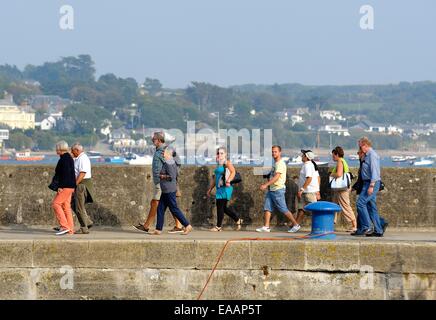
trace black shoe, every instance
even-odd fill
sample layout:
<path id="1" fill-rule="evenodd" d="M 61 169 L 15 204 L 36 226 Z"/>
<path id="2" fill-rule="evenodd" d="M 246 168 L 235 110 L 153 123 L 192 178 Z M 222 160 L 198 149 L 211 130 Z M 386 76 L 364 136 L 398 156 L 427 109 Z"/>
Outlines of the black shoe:
<path id="1" fill-rule="evenodd" d="M 386 228 L 387 228 L 389 223 L 387 222 L 386 221 L 382 227 L 383 231 L 384 234 L 386 230 Z"/>
<path id="2" fill-rule="evenodd" d="M 368 236 L 368 235 L 373 233 L 372 229 L 367 229 L 361 232 L 357 231 L 356 231 L 350 234 L 350 235 L 354 236 L 358 236 L 362 237 L 364 236 Z"/>
<path id="3" fill-rule="evenodd" d="M 61 229 L 61 227 L 53 227 L 53 229 L 54 231 L 59 232 Z"/>
<path id="4" fill-rule="evenodd" d="M 365 234 L 361 232 L 357 232 L 357 231 L 350 234 L 352 236 L 360 237 L 364 237 L 365 235 Z"/>
<path id="5" fill-rule="evenodd" d="M 88 230 L 89 229 L 93 227 L 93 223 L 89 224 L 91 225 L 87 225 Z"/>
<path id="6" fill-rule="evenodd" d="M 383 234 L 381 233 L 372 232 L 372 233 L 365 235 L 368 237 L 383 237 Z"/>
<path id="7" fill-rule="evenodd" d="M 143 232 L 148 232 L 149 230 L 149 228 L 144 228 L 144 226 L 140 224 L 140 225 L 133 226 L 135 229 Z"/>

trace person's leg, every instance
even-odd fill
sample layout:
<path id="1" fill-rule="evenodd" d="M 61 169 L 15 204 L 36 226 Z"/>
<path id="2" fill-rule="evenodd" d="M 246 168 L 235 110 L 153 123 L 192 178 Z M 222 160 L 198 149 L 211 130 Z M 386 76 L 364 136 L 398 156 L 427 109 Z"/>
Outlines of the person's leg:
<path id="1" fill-rule="evenodd" d="M 355 231 L 357 227 L 356 220 L 355 216 L 350 204 L 350 199 L 349 197 L 350 193 L 349 189 L 344 191 L 336 192 L 334 193 L 337 194 L 337 202 L 342 209 L 342 213 L 346 220 L 351 223 L 353 231 L 354 229 Z"/>
<path id="2" fill-rule="evenodd" d="M 239 215 L 230 207 L 228 207 L 228 200 L 225 200 L 224 209 L 225 214 L 227 214 L 230 218 L 236 222 L 240 221 L 239 220 Z"/>
<path id="3" fill-rule="evenodd" d="M 162 231 L 164 223 L 164 217 L 166 209 L 168 205 L 168 201 L 167 194 L 162 194 L 156 211 L 157 217 L 156 230 L 161 231 Z"/>
<path id="4" fill-rule="evenodd" d="M 150 226 L 153 222 L 157 214 L 157 209 L 160 201 L 156 200 L 151 200 L 150 205 L 150 209 L 146 220 L 143 226 L 144 226 L 145 229 L 149 229 Z"/>
<path id="5" fill-rule="evenodd" d="M 69 231 L 70 230 L 69 234 L 74 234 L 74 222 L 72 214 L 71 205 L 71 200 L 74 189 L 72 188 L 67 188 L 66 199 L 66 200 L 63 205 L 63 207 L 68 226 Z"/>
<path id="6" fill-rule="evenodd" d="M 338 204 L 339 206 L 338 192 L 332 191 L 332 202 Z M 338 216 L 336 212 L 335 213 L 334 220 L 334 224 L 338 223 L 337 222 L 337 216 Z"/>
<path id="7" fill-rule="evenodd" d="M 264 225 L 261 227 L 256 229 L 256 232 L 270 232 L 270 225 L 271 213 L 273 210 L 273 206 L 271 198 L 271 191 L 269 191 L 265 194 L 264 207 Z"/>
<path id="8" fill-rule="evenodd" d="M 63 191 L 58 192 L 53 200 L 52 205 L 52 207 L 55 213 L 57 219 L 62 229 L 67 229 L 71 231 L 70 228 L 68 221 L 67 221 L 65 213 L 63 208 L 65 202 L 68 198 L 68 190 L 66 189 L 61 190 Z"/>
<path id="9" fill-rule="evenodd" d="M 265 211 L 264 214 L 264 226 L 270 228 L 271 212 L 272 211 Z"/>
<path id="10" fill-rule="evenodd" d="M 167 203 L 169 208 L 171 212 L 181 223 L 184 227 L 186 227 L 191 224 L 189 222 L 185 216 L 179 208 L 177 204 L 176 197 L 176 192 L 172 192 L 174 193 L 168 193 L 167 196 Z"/>
<path id="11" fill-rule="evenodd" d="M 75 198 L 74 196 L 75 202 L 76 214 L 78 218 L 81 227 L 84 232 L 88 231 L 88 226 L 93 224 L 91 220 L 88 216 L 86 211 L 85 204 L 87 193 L 86 187 L 84 184 L 80 184 L 76 187 L 75 194 Z"/>
<path id="12" fill-rule="evenodd" d="M 150 203 L 150 209 L 146 220 L 143 226 L 145 230 L 148 230 L 150 226 L 153 222 L 157 214 L 157 210 L 161 196 L 162 192 L 161 191 L 160 184 L 155 184 L 157 185 L 154 185 L 153 193 L 153 197 Z"/>
<path id="13" fill-rule="evenodd" d="M 224 217 L 224 210 L 226 203 L 227 200 L 223 199 L 216 199 L 217 215 L 217 222 L 216 226 L 219 228 L 223 227 L 222 226 L 222 222 Z"/>
<path id="14" fill-rule="evenodd" d="M 175 228 L 180 229 L 182 229 L 183 225 L 182 224 L 176 217 L 176 216 L 173 215 L 173 216 L 175 223 Z"/>
<path id="15" fill-rule="evenodd" d="M 380 182 L 378 180 L 376 184 L 375 184 L 373 193 L 369 198 L 367 205 L 369 216 L 374 226 L 374 232 L 378 234 L 383 234 L 383 229 L 381 224 L 377 207 L 376 203 L 377 193 L 379 190 L 380 186 Z"/>
<path id="16" fill-rule="evenodd" d="M 369 185 L 369 182 L 364 182 L 363 187 L 356 204 L 357 208 L 359 223 L 359 229 L 356 231 L 359 233 L 366 231 L 371 228 L 370 219 L 367 206 L 368 200 L 369 197 L 367 193 Z"/>

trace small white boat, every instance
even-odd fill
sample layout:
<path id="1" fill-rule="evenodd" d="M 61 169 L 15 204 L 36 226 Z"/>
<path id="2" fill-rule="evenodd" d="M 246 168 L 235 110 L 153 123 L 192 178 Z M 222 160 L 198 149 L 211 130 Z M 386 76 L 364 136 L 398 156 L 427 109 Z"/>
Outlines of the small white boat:
<path id="1" fill-rule="evenodd" d="M 124 163 L 126 163 L 130 165 L 152 165 L 152 163 L 153 157 L 149 155 L 141 156 L 134 154 L 132 154 L 130 158 L 131 159 L 128 159 L 124 160 Z"/>
<path id="2" fill-rule="evenodd" d="M 434 161 L 429 159 L 423 159 L 423 158 L 419 161 L 417 161 L 413 162 L 413 166 L 428 167 L 432 166 L 434 163 Z"/>
<path id="3" fill-rule="evenodd" d="M 302 159 L 303 158 L 299 155 L 295 157 L 292 157 L 294 158 L 288 160 L 287 163 L 289 165 L 301 165 L 303 164 Z"/>
<path id="4" fill-rule="evenodd" d="M 406 162 L 407 160 L 411 160 L 406 158 L 408 157 L 398 156 L 392 156 L 391 159 L 392 162 Z"/>
<path id="5" fill-rule="evenodd" d="M 415 160 L 418 158 L 416 156 L 412 156 L 408 155 L 410 156 L 405 156 L 406 160 Z"/>
<path id="6" fill-rule="evenodd" d="M 349 155 L 347 158 L 351 161 L 357 161 L 359 160 L 359 156 L 357 155 Z"/>

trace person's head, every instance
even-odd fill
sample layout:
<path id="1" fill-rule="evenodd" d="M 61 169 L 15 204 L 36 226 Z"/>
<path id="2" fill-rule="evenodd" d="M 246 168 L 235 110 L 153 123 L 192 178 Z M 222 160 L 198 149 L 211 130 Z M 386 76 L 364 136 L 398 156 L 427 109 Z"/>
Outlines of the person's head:
<path id="1" fill-rule="evenodd" d="M 154 145 L 154 146 L 158 148 L 165 143 L 165 137 L 163 132 L 156 132 L 153 134 L 152 141 Z"/>
<path id="2" fill-rule="evenodd" d="M 61 155 L 69 151 L 68 143 L 67 142 L 62 140 L 56 143 L 56 153 L 59 155 Z"/>
<path id="3" fill-rule="evenodd" d="M 225 148 L 223 147 L 218 147 L 216 153 L 216 160 L 218 163 L 221 162 L 225 161 L 227 158 L 227 152 Z"/>
<path id="4" fill-rule="evenodd" d="M 371 140 L 367 137 L 363 137 L 358 141 L 359 147 L 365 154 L 369 151 L 368 150 L 372 147 L 372 143 Z"/>
<path id="5" fill-rule="evenodd" d="M 302 160 L 303 162 L 312 161 L 315 157 L 314 153 L 310 150 L 301 150 L 302 156 Z"/>
<path id="6" fill-rule="evenodd" d="M 275 161 L 279 160 L 281 157 L 281 146 L 277 145 L 273 145 L 275 146 L 272 146 L 272 156 Z"/>
<path id="7" fill-rule="evenodd" d="M 332 158 L 334 161 L 338 161 L 339 159 L 344 157 L 344 151 L 342 147 L 338 146 L 332 150 Z"/>
<path id="8" fill-rule="evenodd" d="M 165 160 L 169 160 L 173 159 L 173 156 L 174 150 L 168 147 L 169 148 L 165 148 L 164 153 L 163 152 L 164 158 Z"/>
<path id="9" fill-rule="evenodd" d="M 84 150 L 83 146 L 79 143 L 77 142 L 73 144 L 71 148 L 71 152 L 76 159 Z"/>

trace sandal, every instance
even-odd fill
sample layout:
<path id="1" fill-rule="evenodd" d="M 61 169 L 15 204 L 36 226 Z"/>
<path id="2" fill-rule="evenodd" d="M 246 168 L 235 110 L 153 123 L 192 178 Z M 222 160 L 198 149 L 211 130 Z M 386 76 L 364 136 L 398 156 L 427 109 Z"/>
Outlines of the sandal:
<path id="1" fill-rule="evenodd" d="M 222 231 L 222 227 L 218 227 L 216 226 L 214 227 L 208 231 L 214 232 L 218 232 Z"/>
<path id="2" fill-rule="evenodd" d="M 236 224 L 237 227 L 236 228 L 237 231 L 241 230 L 242 225 L 243 221 L 244 220 L 240 218 Z"/>

